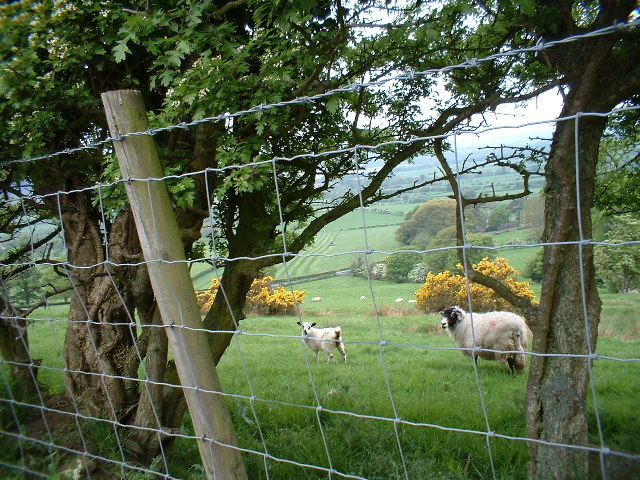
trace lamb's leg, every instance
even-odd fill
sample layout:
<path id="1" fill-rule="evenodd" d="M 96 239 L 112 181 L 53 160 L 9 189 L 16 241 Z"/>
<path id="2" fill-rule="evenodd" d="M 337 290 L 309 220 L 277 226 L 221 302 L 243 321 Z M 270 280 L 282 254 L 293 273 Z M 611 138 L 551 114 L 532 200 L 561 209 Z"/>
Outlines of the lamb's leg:
<path id="1" fill-rule="evenodd" d="M 346 352 L 344 346 L 345 345 L 341 342 L 340 341 L 337 345 L 337 347 L 341 354 L 344 363 L 345 361 L 346 363 Z"/>
<path id="2" fill-rule="evenodd" d="M 319 360 L 319 353 L 318 351 L 314 351 L 313 355 L 314 357 L 314 359 L 317 363 Z"/>

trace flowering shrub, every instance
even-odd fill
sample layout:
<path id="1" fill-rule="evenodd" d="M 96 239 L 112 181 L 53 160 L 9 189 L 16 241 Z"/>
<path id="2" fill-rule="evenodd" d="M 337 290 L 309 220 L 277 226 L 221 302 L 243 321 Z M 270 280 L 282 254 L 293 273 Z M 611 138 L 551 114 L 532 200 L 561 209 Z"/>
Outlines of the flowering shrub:
<path id="1" fill-rule="evenodd" d="M 258 315 L 278 315 L 291 314 L 295 313 L 295 305 L 303 302 L 306 291 L 295 290 L 292 292 L 281 286 L 273 287 L 271 283 L 274 277 L 267 276 L 254 280 L 246 298 L 245 312 Z M 219 279 L 214 278 L 211 285 L 206 291 L 197 293 L 197 300 L 202 314 L 206 313 L 212 306 L 220 285 Z"/>
<path id="2" fill-rule="evenodd" d="M 220 283 L 218 278 L 213 278 L 212 283 L 209 288 L 205 291 L 201 292 L 196 292 L 196 296 L 197 302 L 200 308 L 200 313 L 205 314 L 209 311 L 215 299 Z"/>
<path id="3" fill-rule="evenodd" d="M 416 307 L 427 312 L 437 312 L 442 310 L 452 304 L 461 303 L 457 298 L 457 293 L 460 288 L 460 280 L 464 285 L 464 278 L 458 275 L 452 276 L 449 270 L 446 270 L 437 274 L 430 272 L 427 274 L 424 285 L 420 287 L 416 293 Z"/>
<path id="4" fill-rule="evenodd" d="M 381 262 L 379 263 L 375 263 L 371 269 L 370 275 L 372 279 L 377 280 L 381 280 L 386 279 L 387 273 L 387 267 L 385 263 Z"/>
<path id="5" fill-rule="evenodd" d="M 261 315 L 272 315 L 295 314 L 295 305 L 302 303 L 306 290 L 302 291 L 294 290 L 293 292 L 281 286 L 273 287 L 271 283 L 274 277 L 266 276 L 262 278 L 254 281 L 247 295 L 245 310 L 254 314 Z"/>
<path id="6" fill-rule="evenodd" d="M 424 284 L 416 293 L 417 308 L 429 312 L 437 312 L 451 305 L 466 305 L 467 297 L 465 277 L 457 274 L 452 275 L 448 269 L 437 274 L 428 273 Z M 514 278 L 519 272 L 509 265 L 504 258 L 498 258 L 492 262 L 486 257 L 479 262 L 472 265 L 473 270 L 499 280 L 510 288 L 517 296 L 524 297 L 536 304 L 533 292 L 530 288 L 529 282 L 520 282 Z M 512 308 L 508 302 L 500 297 L 491 289 L 477 283 L 472 282 L 469 287 L 474 310 L 479 311 L 499 310 Z M 457 267 L 462 270 L 463 266 L 458 263 Z"/>
<path id="7" fill-rule="evenodd" d="M 409 274 L 408 278 L 412 281 L 416 283 L 421 283 L 425 282 L 426 278 L 429 273 L 429 268 L 428 264 L 424 263 L 417 263 L 414 267 Z"/>

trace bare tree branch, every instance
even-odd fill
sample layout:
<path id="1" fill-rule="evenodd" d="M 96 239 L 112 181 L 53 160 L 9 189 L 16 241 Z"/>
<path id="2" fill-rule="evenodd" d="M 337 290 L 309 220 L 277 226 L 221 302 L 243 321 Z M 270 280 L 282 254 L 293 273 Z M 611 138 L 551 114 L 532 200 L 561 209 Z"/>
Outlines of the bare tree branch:
<path id="1" fill-rule="evenodd" d="M 471 262 L 462 249 L 458 249 L 459 260 L 464 266 L 470 281 L 480 284 L 492 289 L 501 297 L 524 312 L 530 318 L 537 318 L 534 314 L 537 310 L 537 306 L 533 305 L 530 300 L 524 297 L 517 296 L 509 287 L 493 277 L 483 274 L 473 269 Z M 490 201 L 500 201 L 504 196 L 478 198 L 471 200 L 465 199 L 459 189 L 456 176 L 449 166 L 443 152 L 442 139 L 437 139 L 434 143 L 434 148 L 435 154 L 441 165 L 445 173 L 453 192 L 452 197 L 458 202 L 463 204 L 456 209 L 456 237 L 458 246 L 464 245 L 463 228 L 463 220 L 464 208 L 468 205 L 479 203 L 486 203 Z M 523 191 L 517 198 L 526 196 Z"/>

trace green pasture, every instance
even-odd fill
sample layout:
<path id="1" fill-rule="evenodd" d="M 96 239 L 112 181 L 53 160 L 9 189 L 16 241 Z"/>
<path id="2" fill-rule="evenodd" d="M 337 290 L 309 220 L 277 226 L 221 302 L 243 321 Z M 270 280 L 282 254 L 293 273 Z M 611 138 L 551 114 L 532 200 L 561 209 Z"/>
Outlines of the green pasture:
<path id="1" fill-rule="evenodd" d="M 221 379 L 227 392 L 261 399 L 254 402 L 255 418 L 248 399 L 232 399 L 229 403 L 240 437 L 253 449 L 264 450 L 258 427 L 259 422 L 269 453 L 275 457 L 328 468 L 373 479 L 404 478 L 401 450 L 410 478 L 462 478 L 464 473 L 475 478 L 491 476 L 484 436 L 475 433 L 437 430 L 429 425 L 476 432 L 487 429 L 471 362 L 452 350 L 449 338 L 427 326 L 436 323 L 436 317 L 412 316 L 379 318 L 356 314 L 335 319 L 343 323 L 348 358 L 346 363 L 314 362 L 308 348 L 302 344 L 294 319 L 285 317 L 252 319 L 245 323 L 246 335 L 240 335 L 219 366 Z M 482 388 L 491 391 L 492 403 L 487 412 L 494 425 L 507 435 L 522 436 L 525 432 L 523 419 L 525 376 L 510 377 L 505 369 L 489 364 L 482 373 Z M 526 445 L 517 442 L 494 452 L 500 478 L 524 478 L 522 469 L 527 457 Z M 269 463 L 269 474 L 274 478 L 325 478 L 326 474 L 274 461 Z M 251 478 L 267 478 L 260 456 L 245 455 Z M 303 315 L 324 324 L 325 315 L 315 316 Z M 381 339 L 389 343 L 385 346 L 380 345 Z"/>
<path id="2" fill-rule="evenodd" d="M 479 433 L 489 428 L 497 434 L 515 438 L 526 437 L 524 402 L 527 374 L 510 377 L 507 368 L 494 362 L 478 361 L 478 381 L 471 360 L 452 349 L 453 343 L 441 330 L 438 315 L 425 315 L 408 302 L 418 286 L 348 277 L 339 277 L 295 285 L 308 293 L 298 316 L 250 317 L 241 322 L 242 333 L 234 337 L 218 368 L 241 447 L 270 454 L 267 476 L 262 455 L 243 454 L 251 479 L 327 478 L 326 472 L 297 466 L 293 462 L 315 465 L 371 479 L 404 479 L 403 455 L 409 478 L 476 479 L 492 478 L 486 436 Z M 593 369 L 596 397 L 589 397 L 591 439 L 594 445 L 600 442 L 594 407 L 597 403 L 603 438 L 608 447 L 636 454 L 640 451 L 640 413 L 637 408 L 640 386 L 640 363 L 601 359 L 594 361 Z M 604 295 L 598 354 L 627 360 L 640 357 L 640 295 Z M 62 355 L 65 327 L 64 306 L 36 312 L 29 333 L 34 358 L 43 358 L 40 378 L 47 393 L 63 392 Z M 297 320 L 316 322 L 320 326 L 342 325 L 348 358 L 346 362 L 314 362 L 310 351 L 301 341 Z M 525 479 L 528 449 L 522 440 L 490 439 L 497 479 Z M 171 457 L 171 476 L 193 480 L 202 477 L 195 442 L 179 438 Z M 102 454 L 118 459 L 116 448 Z M 187 418 L 182 433 L 193 433 Z M 310 303 L 311 296 L 322 296 L 322 302 Z M 395 304 L 396 297 L 404 297 L 405 303 Z M 93 434 L 105 435 L 98 426 Z"/>
<path id="3" fill-rule="evenodd" d="M 304 317 L 325 326 L 342 322 L 348 358 L 347 364 L 314 363 L 307 348 L 301 344 L 294 318 L 250 319 L 242 328 L 252 335 L 240 335 L 219 367 L 226 389 L 237 394 L 261 398 L 253 405 L 270 453 L 276 457 L 327 467 L 331 465 L 339 471 L 378 479 L 405 478 L 397 442 L 401 447 L 410 478 L 492 478 L 485 436 L 472 432 L 487 431 L 487 421 L 494 432 L 511 437 L 526 437 L 524 405 L 526 374 L 510 378 L 505 367 L 493 362 L 479 362 L 477 381 L 471 360 L 450 349 L 452 342 L 439 329 L 437 316 L 414 315 L 378 317 L 358 314 L 329 316 L 305 309 Z M 640 442 L 635 435 L 640 421 L 635 403 L 640 392 L 640 386 L 624 380 L 640 375 L 640 365 L 600 360 L 594 366 L 596 393 L 606 444 L 634 452 L 640 451 Z M 519 440 L 491 439 L 491 445 L 497 478 L 526 478 L 527 446 Z M 257 424 L 246 399 L 229 401 L 243 436 L 258 450 L 264 448 L 258 439 Z M 640 341 L 627 342 L 606 338 L 601 341 L 601 354 L 637 359 Z M 321 473 L 315 474 L 283 463 L 269 462 L 269 473 L 277 478 L 324 478 Z M 260 457 L 248 455 L 246 460 L 256 478 L 266 478 Z M 329 447 L 330 464 L 324 446 L 323 435 Z M 393 418 L 401 418 L 396 435 Z M 592 440 L 597 442 L 597 429 L 592 428 Z M 257 363 L 249 360 L 256 355 L 263 360 Z M 226 371 L 237 372 L 225 381 Z M 592 409 L 591 423 L 595 426 L 595 416 Z M 324 408 L 319 413 L 315 409 L 319 404 Z"/>
<path id="4" fill-rule="evenodd" d="M 380 202 L 382 203 L 377 203 L 375 207 L 370 207 L 376 210 L 385 210 L 393 214 L 400 216 L 402 221 L 406 215 L 408 213 L 420 204 L 415 203 L 411 203 L 395 202 L 396 203 L 388 202 Z"/>
<path id="5" fill-rule="evenodd" d="M 400 209 L 389 213 L 381 213 L 379 208 L 368 208 L 363 210 L 356 210 L 328 225 L 317 235 L 313 243 L 305 249 L 295 258 L 287 263 L 275 266 L 269 274 L 279 280 L 348 269 L 358 255 L 365 251 L 375 251 L 384 253 L 370 253 L 367 261 L 374 262 L 382 260 L 387 252 L 392 252 L 400 248 L 395 239 L 395 232 L 402 221 L 406 212 Z M 207 288 L 216 273 L 210 265 L 204 262 L 196 262 L 191 267 L 192 277 L 196 277 L 193 285 L 197 290 Z"/>
<path id="6" fill-rule="evenodd" d="M 542 247 L 503 247 L 493 250 L 494 257 L 502 257 L 506 259 L 509 264 L 519 272 L 519 277 L 523 280 L 527 264 L 530 260 Z M 539 238 L 540 232 L 534 228 L 522 228 L 493 234 L 494 245 L 498 246 L 502 245 L 525 244 L 534 244 L 540 242 Z"/>
<path id="7" fill-rule="evenodd" d="M 287 263 L 286 268 L 281 265 L 277 267 L 274 277 L 280 279 L 289 278 L 332 271 L 348 269 L 357 255 L 361 252 L 369 250 L 383 252 L 391 252 L 399 248 L 395 238 L 395 232 L 404 218 L 404 213 L 383 214 L 373 209 L 365 209 L 352 212 L 326 226 L 316 237 L 314 243 L 302 251 L 298 257 Z M 378 261 L 384 258 L 385 253 L 371 253 L 368 258 L 372 262 Z"/>

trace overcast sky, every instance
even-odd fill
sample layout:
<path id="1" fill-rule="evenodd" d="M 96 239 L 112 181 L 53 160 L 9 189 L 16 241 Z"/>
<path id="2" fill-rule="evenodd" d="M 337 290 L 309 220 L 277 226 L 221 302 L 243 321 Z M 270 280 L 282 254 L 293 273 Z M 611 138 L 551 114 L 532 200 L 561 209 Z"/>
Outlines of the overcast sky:
<path id="1" fill-rule="evenodd" d="M 523 139 L 538 137 L 543 138 L 551 138 L 555 126 L 553 121 L 559 116 L 562 108 L 562 97 L 555 91 L 545 93 L 523 105 L 500 105 L 495 112 L 487 112 L 483 117 L 489 122 L 491 130 L 486 131 L 478 135 L 470 134 L 459 136 L 458 145 L 464 148 L 475 146 L 480 147 L 489 144 L 507 144 L 513 142 L 521 143 Z M 533 125 L 526 124 L 541 122 Z"/>

